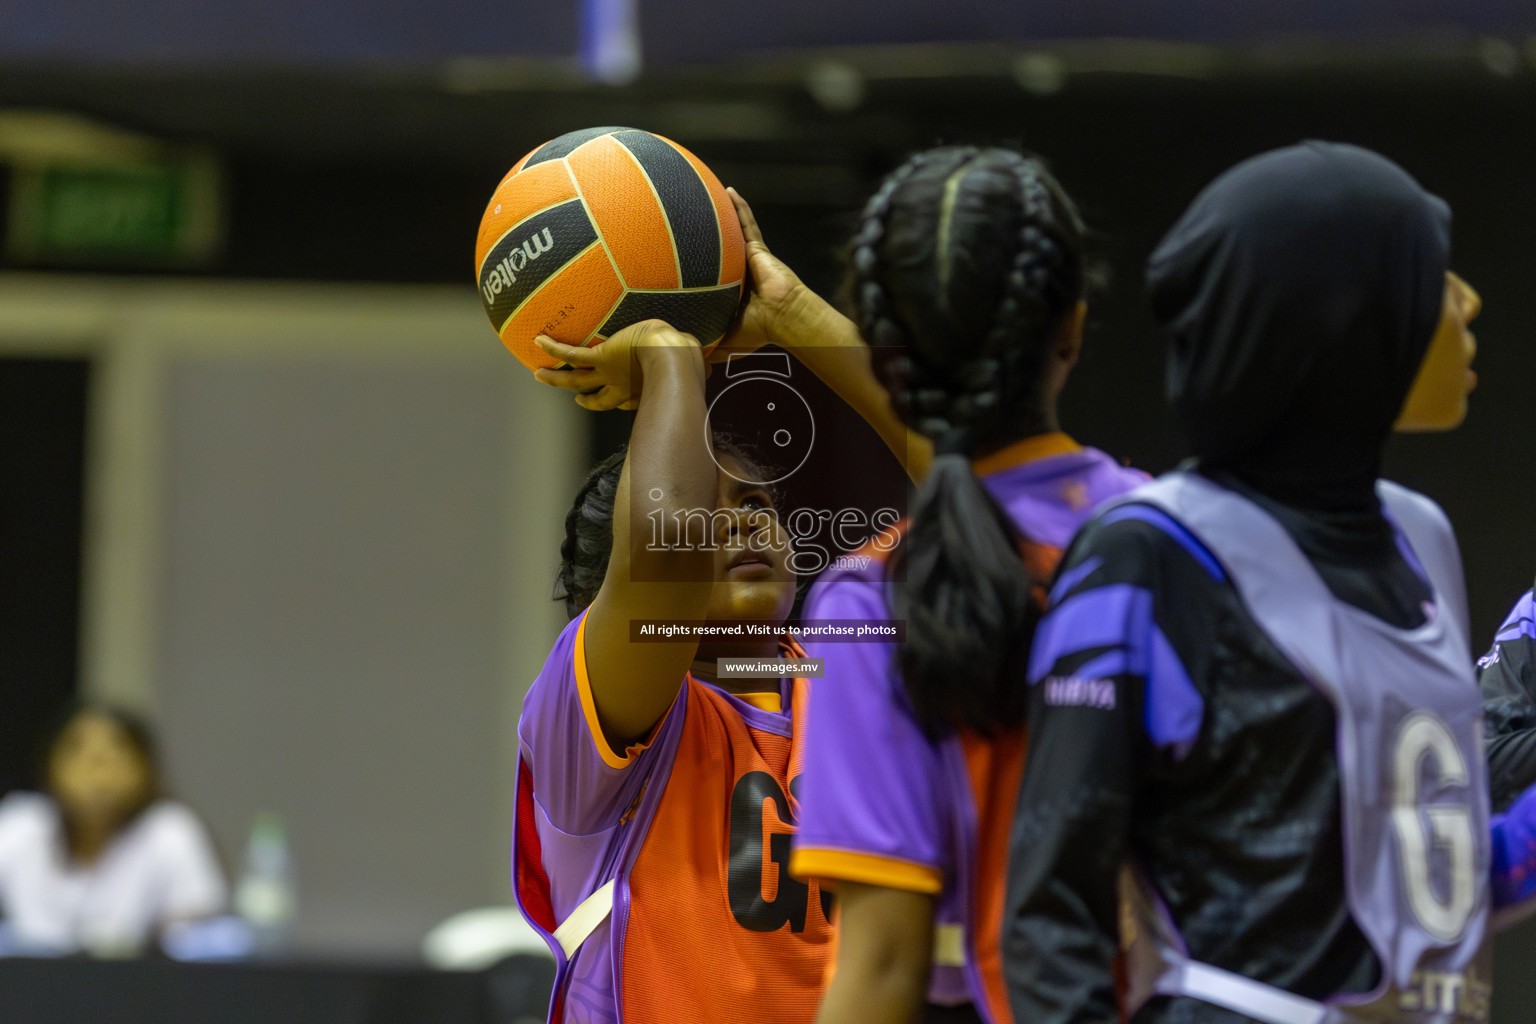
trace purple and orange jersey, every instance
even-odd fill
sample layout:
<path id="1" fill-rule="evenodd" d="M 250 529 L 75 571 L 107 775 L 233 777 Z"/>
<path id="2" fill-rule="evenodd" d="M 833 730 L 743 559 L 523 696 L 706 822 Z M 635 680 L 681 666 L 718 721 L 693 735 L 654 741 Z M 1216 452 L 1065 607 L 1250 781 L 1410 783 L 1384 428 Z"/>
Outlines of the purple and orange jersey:
<path id="1" fill-rule="evenodd" d="M 966 731 L 934 741 L 928 738 L 909 707 L 892 643 L 813 644 L 808 655 L 825 659 L 825 677 L 813 692 L 805 728 L 806 773 L 791 872 L 804 880 L 839 879 L 935 895 L 935 958 L 928 999 L 939 1004 L 973 1003 L 985 1021 L 1011 1024 L 999 946 L 1010 827 L 1027 746 L 1023 729 L 991 740 Z M 1044 585 L 1074 533 L 1097 504 L 1134 488 L 1149 478 L 1058 433 L 1031 437 L 977 461 L 974 468 L 1026 537 L 1023 556 L 1033 578 Z M 841 570 L 818 581 L 808 601 L 806 618 L 889 618 L 882 549 L 895 549 L 890 543 L 866 546 L 871 558 L 862 568 Z"/>
<path id="2" fill-rule="evenodd" d="M 548 938 L 590 894 L 613 880 L 613 910 L 569 957 L 549 938 L 559 968 L 548 1019 L 561 1024 L 649 1024 L 653 1022 L 810 1022 L 816 1013 L 830 963 L 830 896 L 788 874 L 790 838 L 796 826 L 801 759 L 795 731 L 809 697 L 805 680 L 780 683 L 777 692 L 737 696 L 687 676 L 668 712 L 645 742 L 616 754 L 602 737 L 585 668 L 585 612 L 565 628 L 523 703 L 512 865 L 514 889 L 523 912 Z"/>

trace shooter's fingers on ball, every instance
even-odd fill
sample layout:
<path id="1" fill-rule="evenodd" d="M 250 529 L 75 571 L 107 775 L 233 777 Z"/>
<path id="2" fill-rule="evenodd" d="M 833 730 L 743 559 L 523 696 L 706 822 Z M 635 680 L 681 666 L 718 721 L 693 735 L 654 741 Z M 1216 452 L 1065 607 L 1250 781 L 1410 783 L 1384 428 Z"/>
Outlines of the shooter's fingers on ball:
<path id="1" fill-rule="evenodd" d="M 748 203 L 733 187 L 727 187 L 726 191 L 731 198 L 741 225 L 743 236 L 748 244 L 755 243 L 766 247 L 760 228 Z"/>
<path id="2" fill-rule="evenodd" d="M 565 368 L 561 369 L 540 367 L 534 371 L 535 380 L 553 387 L 581 392 L 589 392 L 601 387 L 605 383 L 598 372 L 587 368 Z"/>
<path id="3" fill-rule="evenodd" d="M 700 343 L 694 336 L 678 330 L 664 321 L 657 319 L 649 319 L 626 326 L 611 336 L 603 345 L 617 351 L 626 345 L 638 347 L 669 347 L 698 348 Z"/>
<path id="4" fill-rule="evenodd" d="M 592 349 L 564 344 L 546 335 L 539 335 L 534 338 L 537 345 L 548 355 L 570 365 L 586 367 L 594 365 L 599 357 Z"/>
<path id="5" fill-rule="evenodd" d="M 608 385 L 595 393 L 575 395 L 576 404 L 590 411 L 605 411 L 624 408 L 636 408 L 639 399 L 632 398 L 620 389 Z"/>

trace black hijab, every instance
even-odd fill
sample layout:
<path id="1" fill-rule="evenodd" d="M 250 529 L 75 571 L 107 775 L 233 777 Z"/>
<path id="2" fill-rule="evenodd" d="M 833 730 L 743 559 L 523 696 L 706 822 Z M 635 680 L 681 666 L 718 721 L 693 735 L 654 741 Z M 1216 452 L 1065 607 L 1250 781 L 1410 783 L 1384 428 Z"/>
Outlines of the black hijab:
<path id="1" fill-rule="evenodd" d="M 1147 272 L 1154 312 L 1171 336 L 1169 395 L 1201 469 L 1235 477 L 1259 493 L 1291 508 L 1327 513 L 1378 512 L 1373 489 L 1385 443 L 1439 321 L 1448 259 L 1450 210 L 1397 165 L 1376 153 L 1350 145 L 1309 142 L 1256 156 L 1226 171 L 1201 193 L 1150 256 Z"/>

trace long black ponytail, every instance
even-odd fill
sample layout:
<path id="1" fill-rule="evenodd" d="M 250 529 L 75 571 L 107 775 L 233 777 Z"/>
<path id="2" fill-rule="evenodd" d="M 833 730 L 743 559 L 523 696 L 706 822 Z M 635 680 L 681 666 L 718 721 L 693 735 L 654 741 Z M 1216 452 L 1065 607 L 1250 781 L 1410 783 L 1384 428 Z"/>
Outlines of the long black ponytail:
<path id="1" fill-rule="evenodd" d="M 1008 150 L 945 147 L 919 154 L 889 176 L 867 206 L 851 248 L 850 283 L 862 330 L 870 344 L 902 348 L 890 381 L 893 404 L 909 425 L 935 443 L 935 460 L 916 500 L 891 574 L 904 567 L 905 582 L 892 584 L 894 613 L 907 624 L 899 661 L 913 710 L 931 735 L 962 727 L 989 734 L 1017 726 L 1024 715 L 1023 670 L 1039 610 L 1021 554 L 1019 530 L 972 471 L 971 458 L 1039 430 L 1048 422 L 1044 371 L 1060 330 L 1085 292 L 1084 226 L 1070 200 L 1039 161 Z"/>

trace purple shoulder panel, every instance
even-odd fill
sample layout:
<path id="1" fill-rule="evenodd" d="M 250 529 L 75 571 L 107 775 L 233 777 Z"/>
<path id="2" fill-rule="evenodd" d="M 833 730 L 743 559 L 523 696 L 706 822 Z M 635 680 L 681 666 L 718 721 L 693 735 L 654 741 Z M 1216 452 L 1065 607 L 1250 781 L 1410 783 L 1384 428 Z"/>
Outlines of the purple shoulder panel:
<path id="1" fill-rule="evenodd" d="M 1122 466 L 1097 449 L 1086 448 L 1079 451 L 1044 457 L 988 475 L 984 484 L 1008 511 L 1023 533 L 1037 543 L 1064 549 L 1098 504 L 1133 489 L 1149 479 L 1145 473 Z"/>
<path id="2" fill-rule="evenodd" d="M 582 705 L 575 668 L 577 637 L 584 613 L 565 627 L 525 698 L 518 731 L 524 757 L 533 771 L 534 797 L 552 826 L 571 836 L 590 835 L 612 827 L 633 802 L 652 763 L 664 753 L 669 732 L 663 724 L 648 746 L 621 769 L 610 765 L 597 745 L 606 741 L 593 734 Z M 675 718 L 676 702 L 666 718 Z M 684 690 L 680 679 L 679 694 Z"/>
<path id="3" fill-rule="evenodd" d="M 1500 627 L 1494 642 L 1506 642 L 1522 638 L 1536 638 L 1536 598 L 1531 591 L 1527 591 L 1514 606 Z"/>

